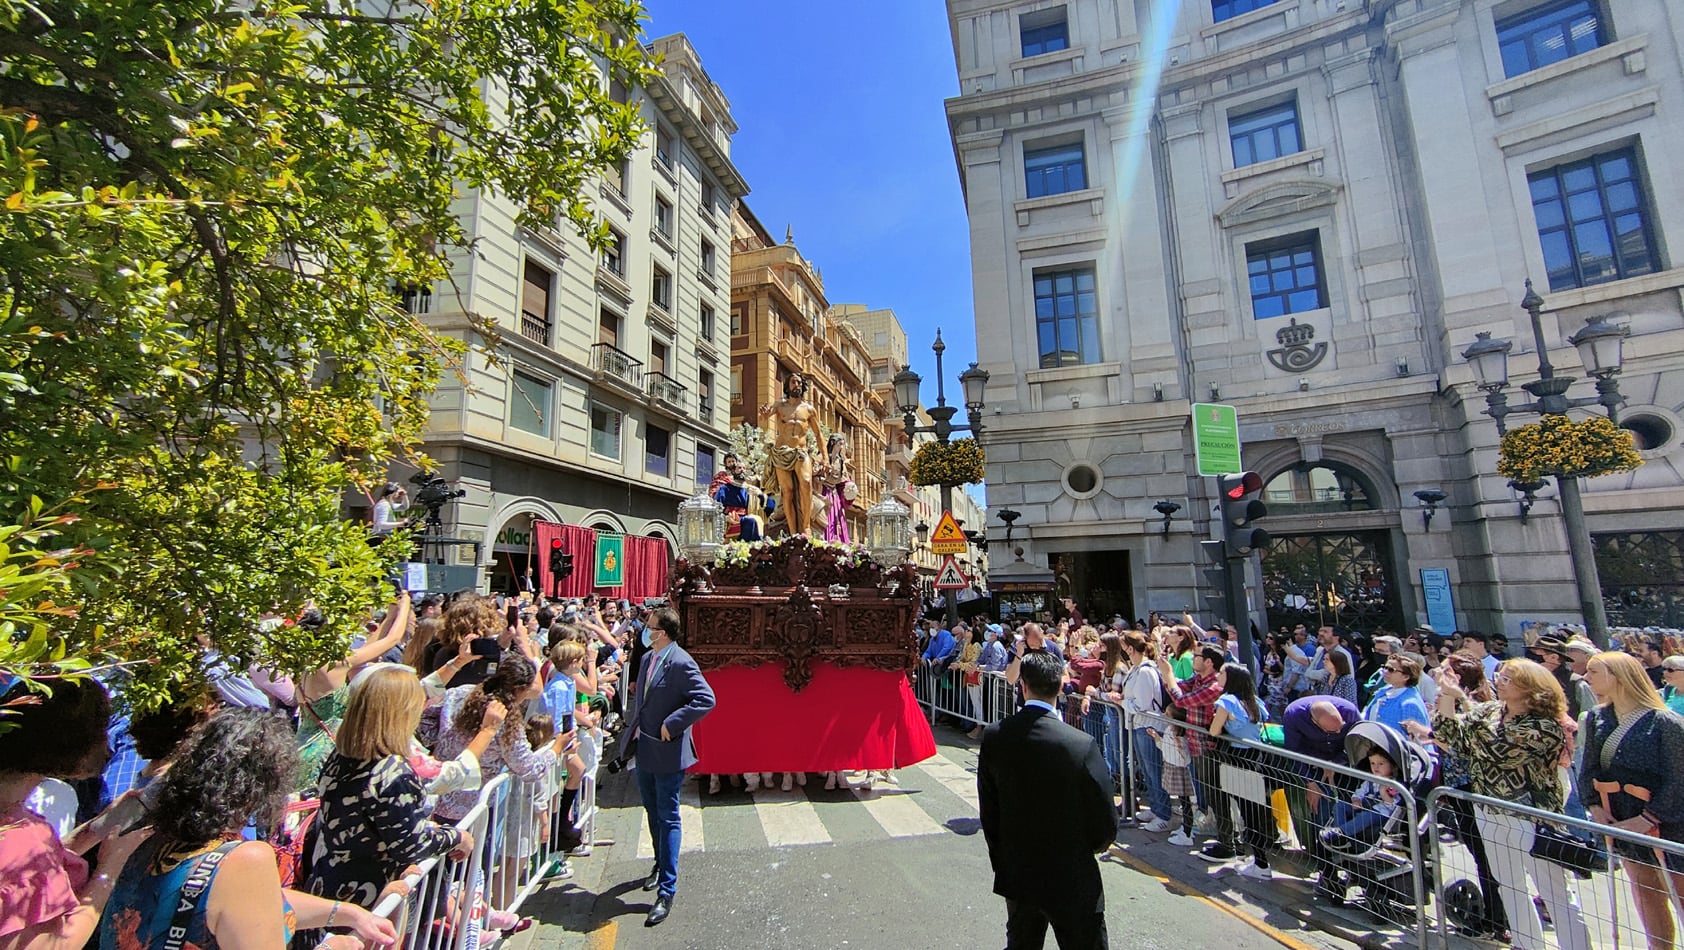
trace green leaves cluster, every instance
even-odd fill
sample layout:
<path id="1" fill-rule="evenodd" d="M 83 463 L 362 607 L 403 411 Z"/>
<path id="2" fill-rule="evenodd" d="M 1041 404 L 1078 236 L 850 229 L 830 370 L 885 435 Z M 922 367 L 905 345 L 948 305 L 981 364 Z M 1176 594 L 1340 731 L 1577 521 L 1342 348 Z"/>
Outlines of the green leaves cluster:
<path id="1" fill-rule="evenodd" d="M 33 560 L 0 578 L 0 610 L 40 617 L 76 657 L 152 661 L 139 675 L 141 690 L 190 675 L 200 633 L 234 657 L 298 671 L 343 654 L 345 640 L 381 596 L 378 580 L 401 551 L 368 547 L 362 527 L 340 520 L 344 493 L 382 480 L 392 459 L 416 459 L 437 377 L 459 365 L 464 349 L 398 308 L 394 290 L 448 279 L 447 257 L 469 245 L 457 213 L 466 190 L 503 195 L 531 226 L 569 224 L 600 240 L 585 187 L 628 155 L 642 133 L 637 108 L 608 96 L 606 74 L 632 87 L 649 75 L 635 0 L 446 0 L 352 4 L 315 0 L 268 5 L 220 0 L 0 0 L 0 460 L 0 534 L 79 553 L 74 560 Z M 285 639 L 266 639 L 256 621 L 267 612 L 291 616 L 313 600 L 330 619 L 320 634 L 289 627 Z M 5 668 L 36 662 L 15 652 L 0 656 Z"/>

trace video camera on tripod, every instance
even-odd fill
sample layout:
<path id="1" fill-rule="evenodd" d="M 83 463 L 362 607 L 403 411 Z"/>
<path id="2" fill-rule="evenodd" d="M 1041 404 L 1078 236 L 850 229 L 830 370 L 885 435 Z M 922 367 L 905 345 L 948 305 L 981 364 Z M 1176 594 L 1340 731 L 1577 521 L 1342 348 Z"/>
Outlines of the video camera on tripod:
<path id="1" fill-rule="evenodd" d="M 414 503 L 425 509 L 424 528 L 426 534 L 441 534 L 443 527 L 441 511 L 444 504 L 466 495 L 466 489 L 454 488 L 442 477 L 432 472 L 419 472 L 407 479 L 418 487 L 414 497 Z"/>

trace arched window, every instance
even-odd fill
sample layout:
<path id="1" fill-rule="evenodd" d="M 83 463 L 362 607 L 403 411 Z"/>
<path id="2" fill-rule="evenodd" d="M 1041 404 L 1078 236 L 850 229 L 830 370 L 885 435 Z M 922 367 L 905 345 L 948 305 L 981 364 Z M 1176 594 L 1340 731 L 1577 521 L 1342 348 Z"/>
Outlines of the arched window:
<path id="1" fill-rule="evenodd" d="M 1373 510 L 1379 507 L 1375 493 L 1365 477 L 1350 467 L 1329 461 L 1310 464 L 1301 464 L 1280 472 L 1264 486 L 1263 497 L 1271 514 L 1310 514 Z"/>

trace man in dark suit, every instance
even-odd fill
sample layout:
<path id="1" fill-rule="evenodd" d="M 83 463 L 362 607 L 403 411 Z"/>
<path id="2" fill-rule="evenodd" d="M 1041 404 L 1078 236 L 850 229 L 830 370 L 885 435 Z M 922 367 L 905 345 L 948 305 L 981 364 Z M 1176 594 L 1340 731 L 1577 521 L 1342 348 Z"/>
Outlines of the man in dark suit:
<path id="1" fill-rule="evenodd" d="M 1026 704 L 1020 712 L 986 728 L 977 765 L 981 822 L 995 876 L 993 890 L 1007 900 L 1007 950 L 1040 950 L 1050 923 L 1060 950 L 1104 950 L 1108 945 L 1101 878 L 1095 855 L 1114 843 L 1117 829 L 1111 777 L 1097 742 L 1082 731 L 1062 723 L 1052 707 L 1062 685 L 1063 664 L 1048 652 L 1028 650 L 1017 664 Z"/>
<path id="2" fill-rule="evenodd" d="M 715 696 L 692 657 L 676 642 L 682 637 L 678 614 L 668 607 L 656 611 L 641 636 L 648 651 L 641 660 L 634 706 L 628 720 L 635 725 L 635 756 L 637 781 L 657 860 L 642 889 L 658 891 L 656 900 L 646 919 L 646 926 L 654 926 L 667 919 L 675 893 L 681 837 L 678 797 L 687 771 L 697 760 L 690 729 L 715 706 Z"/>

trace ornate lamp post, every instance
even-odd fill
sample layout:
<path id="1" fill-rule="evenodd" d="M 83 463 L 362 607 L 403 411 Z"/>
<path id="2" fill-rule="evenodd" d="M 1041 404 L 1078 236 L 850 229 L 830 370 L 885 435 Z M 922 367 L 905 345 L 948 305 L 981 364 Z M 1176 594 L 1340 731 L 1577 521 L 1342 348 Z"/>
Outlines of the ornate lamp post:
<path id="1" fill-rule="evenodd" d="M 937 405 L 926 410 L 934 422 L 928 426 L 918 426 L 917 421 L 921 376 L 905 365 L 892 379 L 898 407 L 903 414 L 903 430 L 910 436 L 923 433 L 933 434 L 939 442 L 946 444 L 953 432 L 966 431 L 979 436 L 982 431 L 981 414 L 984 407 L 983 396 L 989 374 L 972 362 L 969 368 L 959 375 L 967 416 L 967 425 L 954 425 L 951 419 L 959 409 L 946 404 L 943 365 L 943 354 L 946 348 L 939 331 L 931 349 L 935 352 L 938 389 Z M 950 592 L 946 595 L 948 628 L 958 621 L 957 598 Z M 941 484 L 942 512 L 951 513 L 953 484 Z"/>
<path id="2" fill-rule="evenodd" d="M 1504 391 L 1509 384 L 1507 360 L 1512 344 L 1507 340 L 1492 340 L 1489 332 L 1479 332 L 1474 343 L 1461 355 L 1474 366 L 1479 388 L 1486 393 L 1487 414 L 1495 420 L 1500 435 L 1506 433 L 1505 417 L 1514 414 L 1565 415 L 1570 409 L 1601 405 L 1610 420 L 1616 422 L 1618 408 L 1624 402 L 1614 378 L 1623 368 L 1623 339 L 1629 335 L 1629 326 L 1614 326 L 1599 315 L 1567 340 L 1577 348 L 1587 373 L 1596 380 L 1596 397 L 1569 398 L 1566 394 L 1576 377 L 1558 375 L 1549 360 L 1541 322 L 1543 302 L 1528 279 L 1521 306 L 1529 314 L 1538 361 L 1538 379 L 1520 387 L 1535 398 L 1530 402 L 1510 406 Z M 1589 635 L 1600 645 L 1607 646 L 1607 621 L 1590 537 L 1585 518 L 1578 476 L 1556 476 L 1580 605 Z"/>

